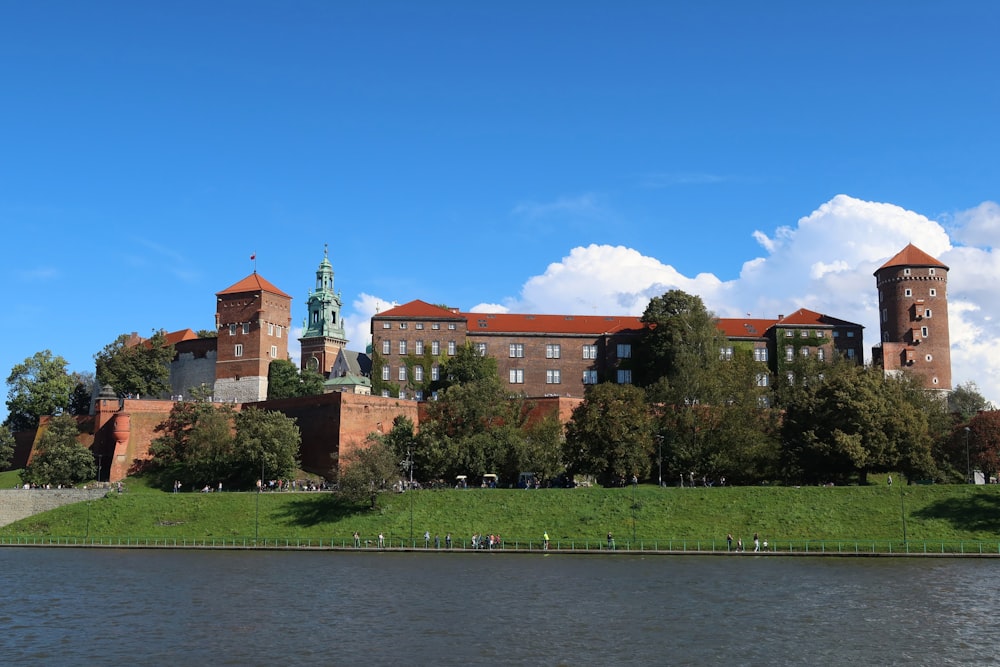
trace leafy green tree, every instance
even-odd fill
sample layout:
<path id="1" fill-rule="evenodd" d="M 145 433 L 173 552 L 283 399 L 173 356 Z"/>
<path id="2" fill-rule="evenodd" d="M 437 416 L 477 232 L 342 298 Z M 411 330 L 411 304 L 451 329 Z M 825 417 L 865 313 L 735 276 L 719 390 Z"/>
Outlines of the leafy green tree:
<path id="1" fill-rule="evenodd" d="M 181 482 L 187 489 L 233 480 L 230 464 L 235 454 L 235 443 L 233 433 L 234 409 L 228 404 L 215 404 L 197 401 L 184 401 L 175 403 L 167 419 L 155 427 L 155 432 L 162 434 L 151 441 L 149 471 L 160 486 L 165 488 L 175 481 Z"/>
<path id="2" fill-rule="evenodd" d="M 13 459 L 15 445 L 15 441 L 12 431 L 7 427 L 0 424 L 0 470 L 5 470 L 10 466 Z"/>
<path id="3" fill-rule="evenodd" d="M 265 477 L 279 479 L 291 477 L 299 466 L 298 455 L 301 444 L 301 434 L 295 420 L 277 411 L 268 411 L 250 407 L 238 413 L 235 418 L 236 440 L 237 445 L 228 463 L 229 479 L 237 487 L 248 488 L 255 484 L 255 479 L 261 479 L 261 470 Z"/>
<path id="4" fill-rule="evenodd" d="M 991 410 L 976 413 L 966 425 L 955 429 L 952 439 L 953 460 L 956 468 L 960 468 L 963 480 L 969 473 L 969 469 L 982 471 L 987 478 L 996 474 L 1000 469 L 1000 411 Z"/>
<path id="5" fill-rule="evenodd" d="M 38 450 L 20 475 L 24 483 L 35 485 L 55 485 L 72 486 L 80 482 L 95 479 L 97 472 L 93 453 L 77 441 L 79 431 L 76 419 L 72 415 L 64 414 L 52 418 L 37 442 Z"/>
<path id="6" fill-rule="evenodd" d="M 8 415 L 4 423 L 14 432 L 31 430 L 37 427 L 42 416 L 61 414 L 69 408 L 71 395 L 74 385 L 73 378 L 66 372 L 67 362 L 63 357 L 53 355 L 51 351 L 46 350 L 36 353 L 13 367 L 7 379 L 8 391 L 6 404 L 8 409 Z"/>
<path id="7" fill-rule="evenodd" d="M 549 415 L 535 422 L 527 424 L 522 430 L 522 437 L 513 443 L 508 469 L 509 479 L 514 479 L 513 473 L 532 472 L 539 481 L 553 480 L 566 469 L 562 459 L 565 436 L 563 426 L 556 415 Z"/>
<path id="8" fill-rule="evenodd" d="M 135 344 L 130 334 L 122 334 L 95 356 L 96 377 L 100 386 L 110 385 L 116 393 L 155 397 L 170 392 L 170 365 L 175 355 L 174 347 L 168 344 L 165 332 L 157 331 L 148 340 Z"/>
<path id="9" fill-rule="evenodd" d="M 340 472 L 338 478 L 338 489 L 343 496 L 354 502 L 368 500 L 372 509 L 376 508 L 379 494 L 389 491 L 401 475 L 399 461 L 386 442 L 373 434 L 366 441 L 364 446 L 355 449 L 340 459 Z"/>
<path id="10" fill-rule="evenodd" d="M 324 379 L 319 373 L 307 370 L 299 371 L 295 364 L 287 360 L 274 360 L 268 366 L 268 399 L 279 399 L 322 394 Z"/>
<path id="11" fill-rule="evenodd" d="M 813 384 L 794 394 L 786 407 L 782 431 L 785 461 L 790 475 L 809 481 L 849 481 L 856 478 L 861 483 L 866 483 L 868 473 L 900 470 L 911 477 L 933 474 L 934 464 L 931 456 L 932 432 L 929 416 L 924 412 L 915 408 L 926 394 L 919 392 L 908 378 L 888 378 L 879 369 L 856 366 Z"/>
<path id="12" fill-rule="evenodd" d="M 490 383 L 499 382 L 497 359 L 481 354 L 470 341 L 458 348 L 455 355 L 448 358 L 441 366 L 441 383 L 433 388 L 442 389 L 455 385 L 474 383 Z"/>
<path id="13" fill-rule="evenodd" d="M 960 421 L 967 422 L 973 418 L 978 412 L 983 411 L 996 410 L 995 406 L 981 394 L 975 382 L 969 381 L 956 386 L 948 395 L 948 408 L 959 417 Z"/>
<path id="14" fill-rule="evenodd" d="M 652 418 L 643 391 L 635 386 L 603 383 L 589 388 L 582 403 L 576 407 L 567 426 L 564 457 L 572 474 L 592 474 L 605 486 L 627 483 L 634 476 L 643 479 L 647 477 L 654 451 Z"/>
<path id="15" fill-rule="evenodd" d="M 95 381 L 95 377 L 93 373 L 87 372 L 81 373 L 73 373 L 72 377 L 75 384 L 71 394 L 69 409 L 70 414 L 77 415 L 88 415 L 90 411 Z"/>
<path id="16" fill-rule="evenodd" d="M 716 317 L 707 310 L 700 297 L 677 290 L 671 290 L 661 296 L 652 298 L 641 318 L 646 327 L 643 332 L 637 363 L 637 385 L 649 386 L 664 378 L 673 395 L 668 398 L 673 403 L 705 403 L 712 401 L 708 394 L 712 376 L 720 362 L 720 349 L 726 347 L 726 340 L 718 329 Z"/>

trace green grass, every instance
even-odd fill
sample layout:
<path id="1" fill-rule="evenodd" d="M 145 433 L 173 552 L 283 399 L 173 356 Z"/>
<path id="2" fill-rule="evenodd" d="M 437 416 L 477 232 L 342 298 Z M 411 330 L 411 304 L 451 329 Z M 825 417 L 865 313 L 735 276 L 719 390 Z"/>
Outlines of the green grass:
<path id="1" fill-rule="evenodd" d="M 329 493 L 166 493 L 146 487 L 141 480 L 129 479 L 124 494 L 111 493 L 101 500 L 64 507 L 0 528 L 0 536 L 180 539 L 194 540 L 260 538 L 347 542 L 355 529 L 368 539 L 381 532 L 397 542 L 411 534 L 420 541 L 425 530 L 442 537 L 450 531 L 457 543 L 475 533 L 499 533 L 508 542 L 538 542 L 545 531 L 557 542 L 603 541 L 610 530 L 620 546 L 634 537 L 646 543 L 703 541 L 721 546 L 728 532 L 748 543 L 755 531 L 774 544 L 791 541 L 901 541 L 904 512 L 908 540 L 948 542 L 969 541 L 996 542 L 1000 537 L 1000 486 L 945 485 L 822 487 L 659 488 L 652 486 L 618 489 L 591 488 L 528 490 L 486 489 L 420 491 L 380 496 L 377 510 L 350 504 Z"/>
<path id="2" fill-rule="evenodd" d="M 9 489 L 19 487 L 22 483 L 20 477 L 20 470 L 10 470 L 12 471 L 0 472 L 0 489 Z"/>

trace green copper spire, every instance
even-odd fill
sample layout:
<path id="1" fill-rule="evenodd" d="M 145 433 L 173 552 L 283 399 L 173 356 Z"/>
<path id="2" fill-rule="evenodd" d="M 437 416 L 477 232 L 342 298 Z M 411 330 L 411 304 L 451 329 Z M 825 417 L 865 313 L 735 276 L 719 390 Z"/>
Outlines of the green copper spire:
<path id="1" fill-rule="evenodd" d="M 328 246 L 324 243 L 324 256 L 316 272 L 316 283 L 315 290 L 310 292 L 307 303 L 308 309 L 308 315 L 305 323 L 302 338 L 324 337 L 342 339 L 346 336 L 341 319 L 341 312 L 342 302 L 340 293 L 334 292 L 334 273 L 328 257 Z"/>

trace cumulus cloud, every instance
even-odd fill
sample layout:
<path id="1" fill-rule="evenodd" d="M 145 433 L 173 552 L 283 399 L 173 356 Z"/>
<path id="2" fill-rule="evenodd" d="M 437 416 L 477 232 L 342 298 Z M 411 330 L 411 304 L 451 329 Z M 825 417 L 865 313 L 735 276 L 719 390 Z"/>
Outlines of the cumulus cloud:
<path id="1" fill-rule="evenodd" d="M 802 307 L 863 325 L 868 352 L 879 336 L 877 295 L 873 272 L 910 242 L 950 267 L 948 286 L 953 385 L 973 380 L 988 399 L 1000 404 L 1000 360 L 994 315 L 1000 305 L 996 284 L 1000 281 L 1000 254 L 993 252 L 1000 239 L 1000 207 L 991 201 L 936 221 L 893 204 L 865 201 L 840 194 L 792 224 L 752 232 L 761 248 L 760 256 L 746 259 L 737 278 L 726 282 L 709 272 L 687 277 L 668 264 L 628 247 L 595 244 L 571 249 L 565 257 L 548 265 L 542 274 L 528 278 L 518 294 L 497 303 L 482 303 L 470 309 L 475 312 L 518 312 L 546 314 L 609 314 L 641 315 L 650 299 L 674 288 L 701 296 L 710 310 L 723 317 L 752 316 L 772 319 Z M 355 342 L 363 331 L 366 342 L 370 340 L 368 318 L 388 303 L 363 294 L 349 320 L 353 328 L 351 349 L 364 349 Z"/>
<path id="2" fill-rule="evenodd" d="M 382 312 L 399 305 L 397 302 L 377 296 L 361 293 L 351 304 L 351 312 L 344 311 L 343 323 L 348 342 L 348 349 L 356 351 L 364 352 L 371 343 L 371 317 L 378 313 Z"/>
<path id="3" fill-rule="evenodd" d="M 949 266 L 949 307 L 954 385 L 972 379 L 994 403 L 1000 396 L 1000 355 L 990 355 L 997 343 L 991 324 L 1000 299 L 993 287 L 1000 278 L 1000 257 L 991 250 L 1000 234 L 1000 209 L 992 202 L 953 216 L 952 237 L 941 223 L 893 204 L 865 201 L 839 194 L 793 225 L 781 226 L 769 233 L 758 230 L 752 234 L 762 248 L 762 255 L 745 261 L 738 278 L 726 282 L 709 273 L 689 277 L 657 259 L 627 247 L 600 245 L 573 248 L 566 257 L 549 265 L 543 273 L 526 280 L 519 295 L 502 306 L 510 312 L 641 315 L 649 299 L 674 288 L 700 295 L 711 310 L 724 317 L 738 317 L 750 312 L 757 317 L 771 318 L 805 308 L 864 325 L 868 347 L 878 341 L 878 307 L 873 271 L 911 242 Z M 969 244 L 974 240 L 979 247 L 955 247 L 951 238 Z"/>

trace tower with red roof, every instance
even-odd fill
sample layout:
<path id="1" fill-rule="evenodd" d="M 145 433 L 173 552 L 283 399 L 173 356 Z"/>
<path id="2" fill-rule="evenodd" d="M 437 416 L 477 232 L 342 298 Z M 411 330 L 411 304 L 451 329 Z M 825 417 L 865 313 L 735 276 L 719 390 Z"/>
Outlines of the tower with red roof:
<path id="1" fill-rule="evenodd" d="M 291 297 L 255 272 L 217 294 L 216 326 L 218 331 L 215 388 L 215 400 L 239 402 L 261 401 L 267 399 L 268 369 L 270 362 L 276 359 L 288 359 L 288 337 L 291 332 Z"/>
<path id="2" fill-rule="evenodd" d="M 951 389 L 950 345 L 947 300 L 947 275 L 950 268 L 911 243 L 881 266 L 874 274 L 877 283 L 880 319 L 880 344 L 873 349 L 873 363 L 881 365 L 887 374 L 910 373 L 919 379 L 924 388 L 946 391 Z"/>

